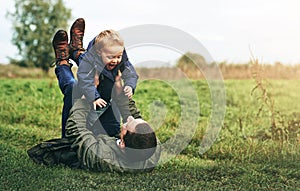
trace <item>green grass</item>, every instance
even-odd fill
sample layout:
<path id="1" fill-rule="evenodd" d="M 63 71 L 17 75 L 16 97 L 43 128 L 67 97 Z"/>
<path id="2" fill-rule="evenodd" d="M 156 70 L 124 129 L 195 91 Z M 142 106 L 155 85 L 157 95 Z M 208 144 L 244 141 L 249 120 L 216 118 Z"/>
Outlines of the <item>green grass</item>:
<path id="1" fill-rule="evenodd" d="M 198 125 L 189 145 L 178 155 L 165 163 L 159 165 L 154 171 L 144 174 L 131 174 L 103 173 L 67 168 L 63 166 L 48 167 L 35 164 L 27 157 L 26 150 L 41 141 L 60 137 L 60 125 L 62 102 L 62 96 L 55 80 L 45 79 L 1 79 L 0 84 L 0 170 L 0 190 L 157 190 L 299 190 L 300 186 L 299 141 L 300 134 L 298 125 L 300 104 L 298 96 L 300 94 L 299 81 L 279 80 L 271 82 L 269 89 L 275 102 L 275 109 L 282 115 L 283 126 L 296 125 L 288 129 L 289 140 L 278 140 L 270 134 L 270 113 L 267 108 L 263 108 L 261 114 L 257 116 L 258 111 L 262 103 L 258 98 L 259 92 L 251 96 L 251 90 L 255 85 L 252 80 L 231 80 L 225 81 L 226 93 L 226 113 L 222 130 L 216 141 L 208 151 L 201 155 L 199 153 L 199 148 L 211 115 L 211 96 L 207 83 L 201 80 L 192 82 L 197 94 L 200 108 Z M 164 81 L 149 80 L 139 83 L 134 97 L 145 119 L 149 120 L 156 130 L 158 137 L 163 143 L 169 140 L 179 127 L 181 106 L 187 104 L 184 100 L 180 100 L 174 88 Z"/>

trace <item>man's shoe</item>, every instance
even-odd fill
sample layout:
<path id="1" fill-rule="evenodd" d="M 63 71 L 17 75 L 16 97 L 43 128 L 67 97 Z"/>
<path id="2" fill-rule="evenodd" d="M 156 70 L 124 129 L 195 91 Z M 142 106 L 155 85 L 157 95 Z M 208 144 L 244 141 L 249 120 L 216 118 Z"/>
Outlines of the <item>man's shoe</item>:
<path id="1" fill-rule="evenodd" d="M 72 25 L 70 31 L 70 47 L 71 51 L 81 50 L 85 50 L 83 48 L 83 40 L 85 28 L 85 20 L 82 18 L 78 18 Z"/>
<path id="2" fill-rule="evenodd" d="M 72 25 L 70 31 L 70 39 L 71 37 L 70 44 L 70 57 L 79 67 L 79 57 L 85 50 L 83 47 L 83 41 L 85 26 L 85 20 L 82 18 L 78 18 Z"/>
<path id="3" fill-rule="evenodd" d="M 54 49 L 56 61 L 56 63 L 57 65 L 60 61 L 67 60 L 68 62 L 69 58 L 69 49 L 68 40 L 68 36 L 67 32 L 63 30 L 58 30 L 60 31 L 57 31 L 53 38 L 52 43 Z"/>

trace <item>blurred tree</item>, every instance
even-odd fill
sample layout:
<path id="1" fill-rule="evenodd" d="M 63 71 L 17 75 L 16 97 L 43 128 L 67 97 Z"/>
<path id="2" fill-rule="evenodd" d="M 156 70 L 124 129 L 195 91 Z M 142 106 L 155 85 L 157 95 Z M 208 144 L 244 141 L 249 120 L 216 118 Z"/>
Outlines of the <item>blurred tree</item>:
<path id="1" fill-rule="evenodd" d="M 187 52 L 179 58 L 176 64 L 176 66 L 182 70 L 188 77 L 194 78 L 198 78 L 202 76 L 202 74 L 201 70 L 205 70 L 207 67 L 208 66 L 205 59 L 202 55 L 195 53 Z"/>
<path id="2" fill-rule="evenodd" d="M 67 27 L 67 23 L 71 16 L 71 10 L 66 8 L 64 5 L 63 0 L 15 0 L 15 12 L 8 12 L 7 15 L 13 22 L 13 34 L 12 43 L 17 46 L 18 50 L 21 60 L 16 61 L 16 60 L 11 59 L 11 62 L 16 64 L 20 66 L 29 67 L 35 67 L 42 68 L 46 72 L 49 70 L 50 66 L 54 61 L 54 53 L 51 42 L 55 32 L 59 28 L 63 29 Z"/>
<path id="3" fill-rule="evenodd" d="M 200 67 L 204 67 L 206 66 L 206 62 L 204 57 L 202 55 L 195 53 L 188 52 L 186 53 L 180 57 L 176 64 L 177 66 L 178 67 L 184 70 L 194 70 Z"/>

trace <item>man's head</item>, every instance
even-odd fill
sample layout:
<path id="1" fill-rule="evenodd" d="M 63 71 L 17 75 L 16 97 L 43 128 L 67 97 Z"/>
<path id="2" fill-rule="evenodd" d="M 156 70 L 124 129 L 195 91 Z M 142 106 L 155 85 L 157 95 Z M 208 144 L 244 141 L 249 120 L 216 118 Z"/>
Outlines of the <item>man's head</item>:
<path id="1" fill-rule="evenodd" d="M 121 62 L 124 49 L 124 42 L 123 40 L 117 32 L 113 30 L 106 30 L 99 33 L 95 40 L 95 47 L 107 69 L 110 70 L 114 69 L 118 63 L 119 64 Z"/>
<path id="2" fill-rule="evenodd" d="M 131 116 L 129 116 L 126 123 L 123 124 L 120 136 L 121 138 L 121 142 L 120 147 L 124 149 L 128 158 L 132 161 L 138 161 L 145 160 L 152 156 L 156 149 L 157 143 L 156 135 L 155 134 L 153 130 L 146 121 L 145 121 L 141 119 L 135 119 Z"/>

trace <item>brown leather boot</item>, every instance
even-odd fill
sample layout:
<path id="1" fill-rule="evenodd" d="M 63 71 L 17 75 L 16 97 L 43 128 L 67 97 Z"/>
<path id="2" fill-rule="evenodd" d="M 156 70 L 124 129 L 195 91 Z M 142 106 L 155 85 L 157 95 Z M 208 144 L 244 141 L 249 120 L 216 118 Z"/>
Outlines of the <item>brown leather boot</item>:
<path id="1" fill-rule="evenodd" d="M 70 31 L 70 53 L 71 57 L 75 62 L 80 54 L 80 53 L 85 51 L 85 49 L 83 47 L 83 40 L 85 28 L 85 21 L 83 18 L 79 18 L 75 20 L 75 21 L 72 25 Z M 74 53 L 77 55 L 73 55 L 75 50 L 76 51 L 78 52 Z"/>
<path id="2" fill-rule="evenodd" d="M 62 61 L 67 61 L 68 64 L 69 56 L 69 52 L 68 37 L 67 32 L 63 30 L 58 30 L 54 36 L 52 42 L 53 47 L 54 49 L 56 61 L 56 64 L 58 64 Z"/>

